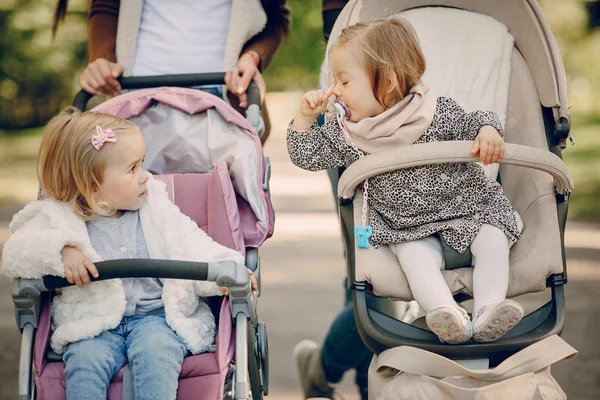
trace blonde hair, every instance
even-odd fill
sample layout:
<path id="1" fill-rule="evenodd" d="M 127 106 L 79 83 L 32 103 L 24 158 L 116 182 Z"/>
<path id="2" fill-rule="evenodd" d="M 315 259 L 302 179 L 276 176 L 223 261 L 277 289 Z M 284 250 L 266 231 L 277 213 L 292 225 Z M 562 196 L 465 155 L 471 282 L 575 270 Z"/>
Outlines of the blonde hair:
<path id="1" fill-rule="evenodd" d="M 82 112 L 73 107 L 68 107 L 52 118 L 46 126 L 42 138 L 37 161 L 37 173 L 40 184 L 49 197 L 72 204 L 76 213 L 85 221 L 90 220 L 93 214 L 110 215 L 116 212 L 108 204 L 96 201 L 93 193 L 101 186 L 104 177 L 105 163 L 102 150 L 96 150 L 91 144 L 92 136 L 96 131 L 96 125 L 105 130 L 111 128 L 117 137 L 126 132 L 131 132 L 138 129 L 132 122 L 109 114 L 93 112 Z"/>
<path id="2" fill-rule="evenodd" d="M 390 18 L 378 19 L 363 23 L 358 23 L 342 30 L 338 40 L 331 48 L 330 55 L 335 47 L 348 46 L 361 52 L 365 71 L 370 78 L 374 96 L 383 107 L 389 108 L 406 96 L 411 88 L 418 83 L 425 71 L 426 63 L 414 29 L 406 19 L 395 16 Z"/>

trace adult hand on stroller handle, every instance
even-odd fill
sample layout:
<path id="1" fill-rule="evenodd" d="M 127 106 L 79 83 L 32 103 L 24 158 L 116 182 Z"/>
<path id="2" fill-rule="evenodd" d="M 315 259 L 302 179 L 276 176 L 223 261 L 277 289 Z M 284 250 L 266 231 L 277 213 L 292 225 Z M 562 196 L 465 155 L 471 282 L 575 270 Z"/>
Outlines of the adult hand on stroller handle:
<path id="1" fill-rule="evenodd" d="M 356 187 L 365 180 L 376 175 L 395 170 L 427 165 L 460 162 L 479 162 L 479 157 L 471 153 L 474 141 L 445 141 L 432 143 L 416 144 L 368 155 L 355 162 L 346 169 L 340 178 L 338 186 L 338 197 L 346 199 L 352 198 Z M 555 178 L 557 193 L 564 194 L 572 191 L 574 184 L 566 165 L 558 156 L 545 150 L 517 144 L 505 143 L 505 151 L 504 156 L 498 163 L 533 168 L 549 173 Z"/>
<path id="2" fill-rule="evenodd" d="M 233 261 L 205 262 L 196 262 L 172 260 L 150 259 L 119 259 L 94 263 L 99 273 L 98 278 L 90 277 L 91 281 L 134 277 L 138 278 L 145 277 L 213 281 L 222 286 L 248 287 L 251 291 L 251 283 L 246 267 Z M 46 290 L 51 290 L 64 287 L 73 286 L 65 278 L 47 275 L 42 278 L 43 284 Z"/>
<path id="3" fill-rule="evenodd" d="M 129 77 L 119 77 L 117 79 L 122 89 L 139 89 L 160 87 L 164 86 L 177 87 L 191 87 L 207 85 L 220 85 L 225 83 L 225 72 L 221 73 L 184 74 L 170 75 L 145 76 Z M 249 105 L 254 104 L 260 108 L 261 103 L 260 96 L 260 89 L 254 80 L 249 83 L 247 91 Z M 85 111 L 88 102 L 94 95 L 81 89 L 74 98 L 73 105 L 83 111 Z"/>
<path id="4" fill-rule="evenodd" d="M 266 92 L 266 84 L 260 70 L 260 56 L 255 50 L 248 50 L 241 55 L 233 69 L 225 74 L 225 82 L 229 91 L 237 96 L 239 100 L 239 107 L 246 108 L 251 104 L 257 104 L 249 102 L 249 95 L 248 90 L 250 82 L 254 81 L 259 89 L 260 101 L 259 105 L 264 101 L 264 97 Z"/>

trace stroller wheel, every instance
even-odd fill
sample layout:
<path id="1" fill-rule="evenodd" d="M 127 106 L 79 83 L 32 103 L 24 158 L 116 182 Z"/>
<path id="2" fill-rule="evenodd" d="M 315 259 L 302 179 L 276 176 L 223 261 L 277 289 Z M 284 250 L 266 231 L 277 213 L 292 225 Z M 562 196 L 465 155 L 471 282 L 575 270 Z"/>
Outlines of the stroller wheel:
<path id="1" fill-rule="evenodd" d="M 262 391 L 265 396 L 269 393 L 268 386 L 269 388 L 269 360 L 268 337 L 267 332 L 266 323 L 259 321 L 257 329 L 257 355 L 259 359 L 262 381 Z"/>

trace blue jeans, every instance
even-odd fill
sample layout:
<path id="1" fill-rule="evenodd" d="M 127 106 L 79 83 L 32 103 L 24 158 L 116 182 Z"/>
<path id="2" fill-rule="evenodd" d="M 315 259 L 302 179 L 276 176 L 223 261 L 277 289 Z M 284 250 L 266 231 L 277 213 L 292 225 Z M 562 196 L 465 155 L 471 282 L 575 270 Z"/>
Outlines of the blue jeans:
<path id="1" fill-rule="evenodd" d="M 362 399 L 367 399 L 368 379 L 368 370 L 373 354 L 363 342 L 358 332 L 354 316 L 352 301 L 352 292 L 347 289 L 347 277 L 344 281 L 345 295 L 344 307 L 334 320 L 324 340 L 322 351 L 322 364 L 327 382 L 338 383 L 346 372 L 352 369 L 356 370 L 356 383 L 359 389 Z M 338 176 L 338 170 L 327 170 L 335 198 L 337 192 Z M 338 206 L 336 196 L 336 211 Z M 323 123 L 321 118 L 319 124 Z"/>
<path id="2" fill-rule="evenodd" d="M 201 90 L 203 91 L 214 95 L 220 98 L 220 99 L 224 99 L 224 95 L 223 91 L 222 86 L 218 85 L 220 86 L 201 86 L 193 87 L 191 88 Z"/>
<path id="3" fill-rule="evenodd" d="M 79 400 L 86 399 L 95 400 L 107 398 L 107 391 L 111 380 L 124 365 L 129 363 L 131 367 L 134 395 L 134 399 L 176 399 L 178 380 L 183 360 L 187 353 L 187 349 L 184 343 L 166 323 L 164 314 L 155 314 L 151 315 L 124 317 L 116 328 L 106 331 L 95 337 L 70 344 L 64 354 L 67 400 Z"/>
<path id="4" fill-rule="evenodd" d="M 322 349 L 322 365 L 327 381 L 333 383 L 338 383 L 342 378 L 345 372 L 353 369 L 357 371 L 355 381 L 359 389 L 362 399 L 367 400 L 368 380 L 368 370 L 373 354 L 364 344 L 358 332 L 355 321 L 350 290 L 346 289 L 346 301 L 344 307 L 334 320 L 325 338 Z"/>

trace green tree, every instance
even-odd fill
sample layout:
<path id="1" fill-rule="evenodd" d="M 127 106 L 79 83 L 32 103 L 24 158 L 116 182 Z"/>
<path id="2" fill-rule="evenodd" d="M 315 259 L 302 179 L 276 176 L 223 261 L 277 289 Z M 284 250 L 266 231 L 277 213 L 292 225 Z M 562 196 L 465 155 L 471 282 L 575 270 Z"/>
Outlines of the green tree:
<path id="1" fill-rule="evenodd" d="M 296 90 L 302 90 L 316 87 L 318 80 L 319 68 L 324 56 L 325 48 L 322 31 L 321 0 L 288 0 L 288 5 L 291 10 L 291 30 L 289 36 L 282 46 L 271 65 L 266 71 L 265 76 L 269 91 Z"/>
<path id="2" fill-rule="evenodd" d="M 600 113 L 600 76 L 597 72 L 597 67 L 600 63 L 600 29 L 597 25 L 598 13 L 598 1 L 588 2 L 580 0 L 541 0 L 540 3 L 559 46 L 567 75 L 568 93 L 567 99 L 572 107 L 571 112 L 578 117 L 585 116 L 596 118 Z"/>
<path id="3" fill-rule="evenodd" d="M 0 0 L 0 24 L 3 28 L 3 33 L 0 37 L 0 129 L 9 130 L 42 125 L 64 105 L 70 101 L 75 89 L 76 75 L 85 63 L 86 23 L 86 0 L 73 1 L 70 5 L 65 24 L 60 28 L 56 38 L 52 39 L 51 29 L 55 1 L 25 0 Z"/>

